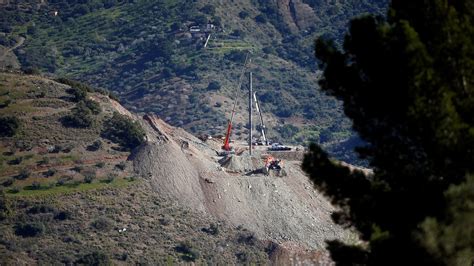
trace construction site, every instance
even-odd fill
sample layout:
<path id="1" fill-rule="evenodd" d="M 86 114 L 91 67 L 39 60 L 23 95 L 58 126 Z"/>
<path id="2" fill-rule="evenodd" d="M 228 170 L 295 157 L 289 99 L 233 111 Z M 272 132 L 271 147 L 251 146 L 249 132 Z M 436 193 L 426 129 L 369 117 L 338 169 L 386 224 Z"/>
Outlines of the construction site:
<path id="1" fill-rule="evenodd" d="M 305 149 L 285 146 L 275 143 L 271 145 L 265 134 L 265 128 L 257 99 L 252 89 L 252 73 L 248 73 L 249 81 L 249 128 L 252 129 L 253 104 L 260 117 L 260 131 L 255 138 L 251 129 L 247 140 L 231 141 L 232 124 L 236 103 L 234 104 L 224 139 L 214 138 L 200 139 L 179 128 L 172 127 L 153 114 L 148 114 L 139 120 L 145 129 L 147 142 L 138 148 L 131 156 L 135 171 L 150 181 L 158 193 L 167 197 L 179 204 L 213 217 L 233 226 L 242 226 L 254 232 L 258 238 L 274 241 L 283 246 L 297 245 L 299 250 L 324 250 L 327 240 L 335 239 L 344 240 L 351 238 L 351 233 L 334 223 L 330 217 L 335 208 L 313 188 L 310 181 L 301 168 L 301 163 Z"/>

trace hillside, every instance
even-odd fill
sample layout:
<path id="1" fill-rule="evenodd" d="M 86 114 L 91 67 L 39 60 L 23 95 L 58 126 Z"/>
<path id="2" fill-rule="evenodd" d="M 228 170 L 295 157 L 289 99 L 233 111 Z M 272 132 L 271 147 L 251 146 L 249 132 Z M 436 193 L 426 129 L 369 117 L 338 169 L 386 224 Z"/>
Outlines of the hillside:
<path id="1" fill-rule="evenodd" d="M 353 242 L 356 236 L 334 224 L 330 215 L 335 209 L 318 193 L 300 169 L 300 162 L 289 159 L 284 165 L 286 176 L 265 175 L 251 170 L 263 166 L 263 161 L 259 156 L 253 157 L 244 154 L 225 161 L 216 153 L 221 143 L 212 141 L 203 142 L 180 128 L 173 127 L 154 115 L 147 115 L 142 118 L 128 111 L 109 97 L 107 92 L 94 89 L 83 84 L 67 80 L 54 81 L 43 77 L 9 73 L 0 73 L 0 126 L 4 129 L 0 138 L 0 220 L 0 251 L 2 263 L 13 264 L 111 262 L 115 264 L 145 263 L 149 264 L 194 261 L 201 263 L 224 264 L 235 263 L 288 263 L 294 260 L 309 263 L 328 263 L 330 259 L 324 248 L 326 240 L 337 239 Z M 137 136 L 137 143 L 129 139 L 124 143 L 123 136 Z M 79 121 L 74 119 L 77 108 L 81 108 Z"/>
<path id="2" fill-rule="evenodd" d="M 254 72 L 255 85 L 273 138 L 301 144 L 313 141 L 333 146 L 351 137 L 350 123 L 344 117 L 339 103 L 321 93 L 317 88 L 316 64 L 313 55 L 313 40 L 320 35 L 342 39 L 344 28 L 350 18 L 367 12 L 382 13 L 386 1 L 325 1 L 295 0 L 251 1 L 96 1 L 77 2 L 51 1 L 43 5 L 13 4 L 1 7 L 4 14 L 0 22 L 5 36 L 2 41 L 7 48 L 19 36 L 26 37 L 25 44 L 15 51 L 24 69 L 35 68 L 58 75 L 80 80 L 115 92 L 125 106 L 136 112 L 154 112 L 172 125 L 182 127 L 196 134 L 223 135 L 233 99 L 239 99 L 235 138 L 244 137 L 246 130 L 245 113 L 246 108 L 245 81 L 242 90 L 237 86 L 246 53 L 251 52 L 252 63 L 245 70 Z M 203 48 L 206 37 L 211 34 L 207 48 Z M 190 32 L 193 26 L 199 28 L 200 32 Z"/>

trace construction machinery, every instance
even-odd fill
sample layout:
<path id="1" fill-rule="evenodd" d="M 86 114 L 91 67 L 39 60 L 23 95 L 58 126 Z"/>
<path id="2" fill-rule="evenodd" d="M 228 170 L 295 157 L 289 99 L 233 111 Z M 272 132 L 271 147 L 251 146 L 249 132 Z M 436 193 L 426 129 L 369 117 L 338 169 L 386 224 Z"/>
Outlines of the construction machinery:
<path id="1" fill-rule="evenodd" d="M 274 172 L 276 176 L 284 176 L 287 174 L 286 173 L 283 168 L 282 170 L 283 165 L 282 161 L 279 159 L 277 159 L 270 155 L 268 155 L 265 159 L 264 163 L 265 165 L 263 169 L 263 173 L 266 175 L 270 175 L 272 171 Z"/>
<path id="2" fill-rule="evenodd" d="M 232 124 L 235 112 L 236 105 L 237 101 L 235 99 L 231 115 L 231 118 L 228 120 L 228 124 L 226 134 L 222 148 L 224 151 L 228 151 L 228 152 L 232 150 L 232 148 L 230 145 L 230 139 L 232 128 Z"/>
<path id="3" fill-rule="evenodd" d="M 253 98 L 256 106 L 256 111 L 258 112 L 260 120 L 260 128 L 261 138 L 258 142 L 257 140 L 257 144 L 258 146 L 261 142 L 261 145 L 268 145 L 268 141 L 266 137 L 266 128 L 264 122 L 262 113 L 260 105 L 257 97 L 256 92 L 253 94 Z"/>
<path id="4" fill-rule="evenodd" d="M 224 142 L 222 148 L 223 152 L 219 153 L 224 155 L 228 154 L 231 154 L 233 149 L 230 145 L 230 139 L 232 132 L 232 125 L 235 113 L 237 102 L 237 91 L 234 97 L 234 102 L 232 110 L 230 120 L 229 118 L 225 137 Z M 239 80 L 239 83 L 237 88 L 240 88 L 242 85 L 243 78 L 245 71 L 249 58 L 249 53 L 247 53 L 242 70 Z"/>

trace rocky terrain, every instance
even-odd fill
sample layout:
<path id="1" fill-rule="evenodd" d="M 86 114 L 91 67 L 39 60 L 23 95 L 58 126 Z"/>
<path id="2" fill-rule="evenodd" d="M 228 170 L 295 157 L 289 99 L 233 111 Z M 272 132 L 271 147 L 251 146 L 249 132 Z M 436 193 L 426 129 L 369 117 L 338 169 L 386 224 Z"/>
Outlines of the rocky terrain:
<path id="1" fill-rule="evenodd" d="M 285 176 L 264 175 L 255 170 L 263 165 L 262 152 L 255 152 L 251 158 L 246 152 L 224 159 L 216 154 L 221 144 L 220 140 L 202 141 L 180 128 L 170 126 L 154 114 L 140 115 L 131 113 L 105 94 L 89 90 L 84 99 L 99 104 L 101 112 L 96 115 L 92 128 L 71 128 L 60 121 L 79 105 L 71 95 L 75 88 L 86 88 L 81 84 L 68 81 L 62 84 L 43 77 L 2 73 L 0 77 L 1 101 L 9 99 L 8 106 L 0 109 L 0 116 L 17 116 L 21 125 L 14 137 L 0 137 L 2 150 L 1 157 L 0 232 L 0 248 L 1 262 L 9 264 L 80 263 L 103 261 L 118 264 L 142 263 L 149 264 L 194 261 L 200 263 L 254 263 L 263 264 L 271 262 L 284 265 L 294 263 L 329 263 L 330 259 L 325 249 L 325 240 L 337 239 L 354 242 L 354 235 L 333 223 L 330 216 L 334 208 L 317 192 L 301 170 L 299 161 L 284 160 Z M 106 138 L 105 131 L 113 113 L 118 113 L 132 123 L 139 124 L 145 134 L 142 143 L 130 150 L 124 149 L 116 139 Z M 102 144 L 97 148 L 91 148 L 99 139 Z"/>

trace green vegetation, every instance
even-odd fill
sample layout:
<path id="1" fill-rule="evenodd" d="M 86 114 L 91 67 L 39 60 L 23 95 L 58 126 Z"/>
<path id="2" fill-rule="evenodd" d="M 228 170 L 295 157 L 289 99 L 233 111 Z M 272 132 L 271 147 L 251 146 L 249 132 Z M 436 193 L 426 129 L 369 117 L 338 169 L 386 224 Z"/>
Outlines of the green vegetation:
<path id="1" fill-rule="evenodd" d="M 6 219 L 10 211 L 9 204 L 6 197 L 5 192 L 2 190 L 0 190 L 0 221 Z"/>
<path id="2" fill-rule="evenodd" d="M 181 253 L 182 254 L 181 258 L 185 261 L 196 261 L 196 259 L 198 259 L 200 255 L 199 251 L 195 249 L 193 245 L 189 242 L 182 242 L 175 248 L 177 252 Z"/>
<path id="3" fill-rule="evenodd" d="M 75 107 L 71 110 L 70 114 L 64 117 L 62 121 L 64 125 L 69 127 L 88 128 L 93 126 L 98 122 L 96 117 L 101 111 L 99 104 L 91 100 L 85 99 L 87 100 L 82 100 L 77 103 Z"/>
<path id="4" fill-rule="evenodd" d="M 139 181 L 135 180 L 130 180 L 121 178 L 115 180 L 112 182 L 103 182 L 81 183 L 71 183 L 65 184 L 58 186 L 40 186 L 37 190 L 33 190 L 29 189 L 21 190 L 18 188 L 11 190 L 6 191 L 6 195 L 9 197 L 24 197 L 22 196 L 30 197 L 53 196 L 57 195 L 68 194 L 87 191 L 92 190 L 110 188 L 122 188 L 130 185 Z"/>
<path id="5" fill-rule="evenodd" d="M 261 93 L 284 93 L 280 100 L 262 103 L 264 110 L 286 120 L 295 117 L 303 117 L 326 128 L 339 124 L 347 125 L 339 130 L 343 133 L 350 132 L 350 124 L 340 112 L 340 106 L 315 89 L 314 63 L 311 43 L 317 35 L 333 36 L 342 41 L 344 28 L 350 17 L 369 12 L 382 13 L 388 1 L 375 0 L 331 2 L 319 1 L 305 1 L 312 6 L 316 19 L 309 22 L 293 21 L 301 18 L 281 15 L 288 9 L 272 1 L 263 0 L 238 2 L 166 1 L 93 1 L 50 1 L 38 11 L 33 8 L 27 11 L 13 6 L 5 11 L 0 21 L 0 29 L 8 33 L 8 38 L 25 35 L 26 41 L 19 56 L 21 63 L 26 67 L 37 67 L 42 70 L 66 77 L 58 80 L 75 88 L 82 88 L 66 78 L 72 78 L 120 93 L 122 103 L 135 111 L 156 113 L 175 126 L 181 126 L 194 133 L 221 134 L 226 122 L 225 113 L 230 108 L 213 108 L 205 104 L 212 96 L 207 89 L 212 81 L 221 83 L 217 94 L 233 98 L 236 93 L 240 70 L 247 52 L 251 50 L 256 81 L 255 85 Z M 190 34 L 190 26 L 206 27 L 209 20 L 214 26 L 208 48 L 204 49 L 202 36 Z M 46 15 L 59 10 L 59 16 Z M 278 136 L 278 131 L 271 132 Z M 287 106 L 286 110 L 278 111 Z"/>
<path id="6" fill-rule="evenodd" d="M 39 236 L 44 233 L 45 229 L 45 228 L 44 224 L 40 222 L 35 222 L 37 223 L 20 223 L 15 226 L 15 234 L 19 236 L 26 237 L 35 237 Z"/>
<path id="7" fill-rule="evenodd" d="M 473 209 L 474 139 L 474 121 L 472 117 L 474 105 L 474 33 L 472 1 L 420 1 L 416 2 L 393 1 L 387 19 L 369 16 L 353 20 L 342 51 L 330 40 L 321 37 L 316 44 L 316 53 L 325 76 L 320 83 L 322 89 L 344 102 L 344 110 L 365 143 L 360 144 L 357 150 L 362 157 L 367 158 L 375 171 L 372 177 L 366 177 L 361 171 L 353 171 L 332 162 L 320 147 L 313 145 L 304 163 L 304 167 L 319 190 L 324 192 L 341 210 L 333 216 L 340 225 L 355 227 L 368 246 L 349 245 L 330 240 L 329 245 L 334 260 L 341 265 L 402 265 L 407 263 L 415 265 L 458 265 L 471 264 L 474 256 L 474 246 L 472 234 Z"/>
<path id="8" fill-rule="evenodd" d="M 121 147 L 127 150 L 131 150 L 138 146 L 144 142 L 145 132 L 137 122 L 132 122 L 131 119 L 126 116 L 120 114 L 116 112 L 110 119 L 105 122 L 104 126 L 104 130 L 102 134 L 103 137 L 121 145 Z"/>
<path id="9" fill-rule="evenodd" d="M 66 126 L 75 127 L 80 127 L 85 128 L 90 127 L 94 124 L 95 120 L 91 110 L 87 107 L 83 101 L 81 101 L 74 107 L 69 115 L 65 116 L 63 120 L 63 124 Z"/>
<path id="10" fill-rule="evenodd" d="M 18 118 L 17 117 L 7 116 L 4 116 L 0 117 L 0 137 L 10 137 L 14 136 L 17 132 L 19 127 L 20 127 L 20 122 Z"/>

